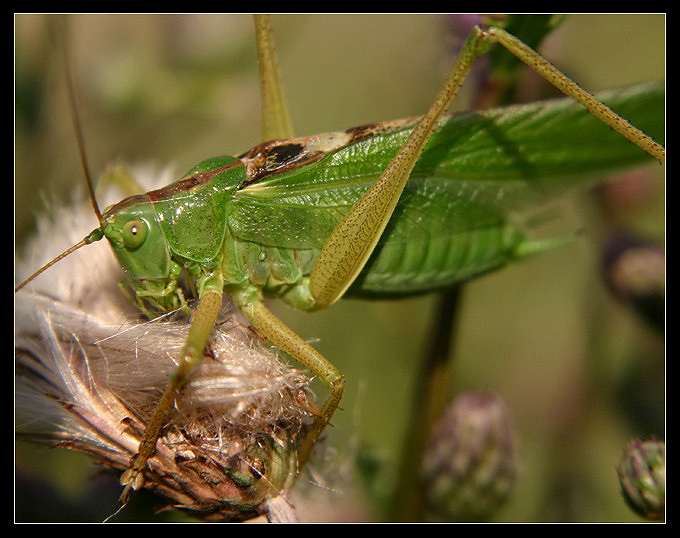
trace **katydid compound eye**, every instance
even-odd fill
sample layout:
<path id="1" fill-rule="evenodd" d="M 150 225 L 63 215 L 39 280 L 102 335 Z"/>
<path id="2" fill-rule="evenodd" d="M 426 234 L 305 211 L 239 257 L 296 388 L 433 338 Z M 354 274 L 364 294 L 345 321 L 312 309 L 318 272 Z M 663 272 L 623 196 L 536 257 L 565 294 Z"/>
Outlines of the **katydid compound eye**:
<path id="1" fill-rule="evenodd" d="M 135 249 L 141 246 L 144 242 L 147 236 L 148 226 L 144 220 L 135 219 L 127 222 L 124 227 L 122 233 L 125 246 L 129 249 Z"/>

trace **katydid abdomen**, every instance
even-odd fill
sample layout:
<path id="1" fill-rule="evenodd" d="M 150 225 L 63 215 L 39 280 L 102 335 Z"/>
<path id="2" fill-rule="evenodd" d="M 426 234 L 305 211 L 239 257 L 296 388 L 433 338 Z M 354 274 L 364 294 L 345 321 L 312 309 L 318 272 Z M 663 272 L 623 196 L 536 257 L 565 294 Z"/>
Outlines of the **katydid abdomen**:
<path id="1" fill-rule="evenodd" d="M 512 259 L 517 248 L 524 240 L 523 233 L 496 211 L 466 203 L 442 187 L 453 186 L 451 182 L 432 177 L 416 177 L 411 179 L 383 237 L 374 255 L 348 294 L 353 295 L 371 294 L 404 295 L 429 291 L 447 286 L 504 264 Z M 298 206 L 261 208 L 259 223 L 271 223 L 269 237 L 258 239 L 247 236 L 239 225 L 230 226 L 224 250 L 236 249 L 243 261 L 241 283 L 261 289 L 267 295 L 277 295 L 296 308 L 311 310 L 316 307 L 308 288 L 308 278 L 319 254 L 321 245 L 332 229 L 365 189 L 363 182 L 361 187 L 344 187 L 335 193 L 336 205 L 314 207 L 310 200 Z M 292 230 L 311 229 L 315 232 L 313 237 L 305 238 Z M 235 208 L 242 207 L 237 199 Z"/>

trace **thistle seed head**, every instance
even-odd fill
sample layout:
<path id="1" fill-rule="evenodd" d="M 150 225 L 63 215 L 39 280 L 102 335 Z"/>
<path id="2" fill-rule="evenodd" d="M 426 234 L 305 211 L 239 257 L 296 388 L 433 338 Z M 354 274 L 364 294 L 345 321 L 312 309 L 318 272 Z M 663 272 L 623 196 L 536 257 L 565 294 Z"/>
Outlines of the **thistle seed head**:
<path id="1" fill-rule="evenodd" d="M 208 353 L 178 398 L 154 457 L 150 461 L 145 486 L 170 498 L 173 507 L 210 518 L 241 519 L 266 511 L 263 502 L 288 490 L 296 471 L 296 443 L 310 416 L 305 400 L 307 379 L 279 361 L 274 351 L 254 342 L 242 326 L 226 324 L 214 332 Z M 59 446 L 90 453 L 106 466 L 117 471 L 126 470 L 143 437 L 144 429 L 175 365 L 175 359 L 188 329 L 187 324 L 159 322 L 132 325 L 121 330 L 70 306 L 36 295 L 28 295 L 18 300 L 19 330 L 16 343 L 17 403 L 32 419 L 32 428 L 38 420 L 47 428 L 25 434 L 30 439 L 56 442 Z M 34 318 L 34 324 L 23 321 L 23 315 Z"/>
<path id="2" fill-rule="evenodd" d="M 189 326 L 185 318 L 143 321 L 134 305 L 119 291 L 121 273 L 110 250 L 102 245 L 89 245 L 60 262 L 16 295 L 15 311 L 16 404 L 32 431 L 20 431 L 20 436 L 91 454 L 102 465 L 119 473 L 127 469 L 143 437 L 144 429 L 181 355 Z M 203 360 L 181 392 L 147 468 L 144 486 L 168 498 L 172 507 L 206 519 L 243 520 L 264 513 L 271 519 L 295 519 L 294 511 L 285 497 L 297 472 L 296 445 L 311 420 L 307 391 L 309 378 L 280 361 L 276 352 L 264 344 L 233 307 L 225 305 L 207 346 Z M 39 265 L 65 244 L 86 234 L 92 218 L 86 203 L 81 206 L 57 209 L 50 221 L 43 221 L 41 233 L 28 252 L 28 267 Z"/>

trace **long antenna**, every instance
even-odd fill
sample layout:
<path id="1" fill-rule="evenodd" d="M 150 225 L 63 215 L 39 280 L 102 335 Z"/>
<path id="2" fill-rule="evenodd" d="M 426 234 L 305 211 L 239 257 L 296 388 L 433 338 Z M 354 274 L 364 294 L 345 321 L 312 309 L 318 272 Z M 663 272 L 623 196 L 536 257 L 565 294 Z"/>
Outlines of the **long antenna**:
<path id="1" fill-rule="evenodd" d="M 96 216 L 100 225 L 103 225 L 102 216 L 95 197 L 93 184 L 87 160 L 85 147 L 81 124 L 76 101 L 74 81 L 71 72 L 66 40 L 63 33 L 60 40 L 55 28 L 50 24 L 53 37 L 56 42 L 56 46 L 61 49 L 65 73 L 65 80 L 69 102 L 70 113 L 78 145 L 80 160 L 81 164 L 88 188 L 89 196 Z"/>
<path id="2" fill-rule="evenodd" d="M 72 121 L 77 141 L 81 165 L 87 184 L 89 196 L 100 226 L 79 242 L 71 247 L 39 269 L 29 277 L 15 287 L 15 293 L 51 266 L 81 247 L 103 238 L 103 218 L 95 197 L 93 184 L 87 160 L 83 135 L 75 95 L 75 89 L 68 59 L 66 41 L 62 26 L 61 33 L 56 27 L 57 22 L 51 21 L 48 25 L 51 36 L 55 44 L 55 48 L 61 52 L 65 73 L 65 80 L 69 103 L 70 114 Z M 61 34 L 62 39 L 58 38 Z"/>
<path id="3" fill-rule="evenodd" d="M 90 234 L 90 235 L 68 249 L 46 264 L 18 285 L 15 288 L 15 293 L 21 289 L 27 284 L 44 271 L 56 263 L 76 250 L 84 246 L 93 242 L 93 240 L 87 240 L 94 234 Z M 95 230 L 99 232 L 99 229 Z"/>

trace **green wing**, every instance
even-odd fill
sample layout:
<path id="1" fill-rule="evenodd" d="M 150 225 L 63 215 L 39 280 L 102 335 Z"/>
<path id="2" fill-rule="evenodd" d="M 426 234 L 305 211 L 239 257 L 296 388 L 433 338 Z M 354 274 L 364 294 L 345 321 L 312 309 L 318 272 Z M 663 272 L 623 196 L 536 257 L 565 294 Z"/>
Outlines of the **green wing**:
<path id="1" fill-rule="evenodd" d="M 466 278 L 507 262 L 515 246 L 522 240 L 520 231 L 509 226 L 508 217 L 516 211 L 531 209 L 569 190 L 601 179 L 604 173 L 652 161 L 650 157 L 596 119 L 569 98 L 446 117 L 440 123 L 415 168 L 386 231 L 361 278 L 363 288 L 378 291 L 419 290 Z M 383 170 L 409 134 L 416 120 L 404 120 L 352 129 L 335 137 L 342 142 L 302 166 L 277 162 L 277 170 L 243 187 L 232 202 L 228 221 L 234 237 L 270 247 L 319 250 L 339 220 Z M 663 85 L 642 85 L 597 96 L 656 140 L 663 142 L 665 109 Z M 288 142 L 304 149 L 308 138 Z"/>

